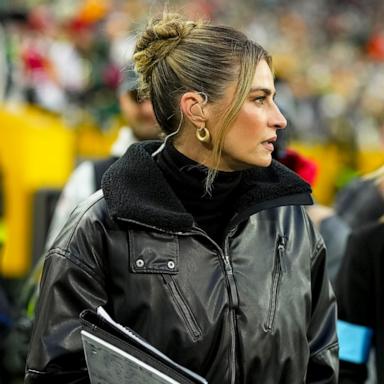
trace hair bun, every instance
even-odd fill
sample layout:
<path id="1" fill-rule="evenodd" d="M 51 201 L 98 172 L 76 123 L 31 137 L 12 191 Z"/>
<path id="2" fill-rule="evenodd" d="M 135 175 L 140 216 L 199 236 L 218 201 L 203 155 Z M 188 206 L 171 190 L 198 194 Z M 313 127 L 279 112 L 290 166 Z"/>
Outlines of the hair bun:
<path id="1" fill-rule="evenodd" d="M 149 80 L 153 68 L 158 62 L 165 58 L 177 47 L 180 42 L 188 36 L 193 29 L 197 26 L 196 22 L 184 20 L 181 15 L 177 14 L 168 13 L 159 18 L 155 18 L 151 20 L 142 34 L 138 36 L 133 58 L 135 63 L 136 70 L 142 77 L 144 84 L 142 84 L 144 91 Z"/>

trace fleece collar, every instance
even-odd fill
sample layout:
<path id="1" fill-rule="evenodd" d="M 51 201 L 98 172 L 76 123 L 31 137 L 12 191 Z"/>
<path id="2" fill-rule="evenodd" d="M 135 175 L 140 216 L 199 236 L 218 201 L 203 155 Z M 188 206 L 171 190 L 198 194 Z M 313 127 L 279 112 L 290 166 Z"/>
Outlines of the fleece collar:
<path id="1" fill-rule="evenodd" d="M 115 219 L 126 219 L 170 231 L 186 231 L 191 229 L 194 223 L 193 218 L 185 209 L 170 187 L 151 155 L 160 145 L 160 141 L 147 141 L 131 145 L 123 156 L 111 166 L 104 176 L 102 182 L 102 188 L 110 215 Z M 311 189 L 309 185 L 292 171 L 274 160 L 270 167 L 264 168 L 253 168 L 244 171 L 241 188 L 242 192 L 235 207 L 237 217 L 243 218 L 263 208 L 281 205 L 300 204 L 311 204 Z"/>

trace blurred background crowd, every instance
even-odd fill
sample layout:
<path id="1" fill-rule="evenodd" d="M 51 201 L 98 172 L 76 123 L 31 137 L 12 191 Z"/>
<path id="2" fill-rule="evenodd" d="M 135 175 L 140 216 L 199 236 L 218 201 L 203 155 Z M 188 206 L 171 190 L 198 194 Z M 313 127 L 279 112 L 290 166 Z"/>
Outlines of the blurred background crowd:
<path id="1" fill-rule="evenodd" d="M 303 0 L 268 0 L 231 2 L 227 0 L 199 0 L 194 2 L 174 1 L 170 5 L 186 14 L 221 21 L 239 28 L 268 49 L 275 56 L 276 77 L 284 83 L 284 91 L 280 96 L 280 103 L 288 115 L 295 116 L 294 123 L 300 140 L 345 141 L 349 147 L 374 146 L 378 144 L 379 128 L 383 121 L 382 101 L 384 97 L 381 91 L 384 81 L 381 69 L 384 59 L 384 29 L 382 21 L 384 5 L 380 0 L 326 0 L 321 3 Z M 1 0 L 0 5 L 1 28 L 0 32 L 1 58 L 0 97 L 6 102 L 28 102 L 64 116 L 68 124 L 79 124 L 83 119 L 91 117 L 100 128 L 106 130 L 117 112 L 115 92 L 123 68 L 132 52 L 136 32 L 150 13 L 154 14 L 164 6 L 159 1 L 117 0 L 81 1 L 67 0 L 45 1 L 12 1 Z"/>
<path id="2" fill-rule="evenodd" d="M 117 91 L 132 54 L 136 35 L 146 19 L 164 8 L 164 2 L 152 0 L 0 0 L 0 277 L 10 311 L 33 265 L 42 253 L 47 230 L 57 196 L 74 167 L 82 160 L 105 156 L 116 137 L 121 120 Z M 245 32 L 273 55 L 279 104 L 289 120 L 289 145 L 312 161 L 316 168 L 316 176 L 312 181 L 316 202 L 332 207 L 337 193 L 354 178 L 384 165 L 384 2 L 380 0 L 220 0 L 180 1 L 167 2 L 168 7 L 195 18 L 202 17 L 229 24 Z M 0 318 L 6 324 L 10 319 Z"/>

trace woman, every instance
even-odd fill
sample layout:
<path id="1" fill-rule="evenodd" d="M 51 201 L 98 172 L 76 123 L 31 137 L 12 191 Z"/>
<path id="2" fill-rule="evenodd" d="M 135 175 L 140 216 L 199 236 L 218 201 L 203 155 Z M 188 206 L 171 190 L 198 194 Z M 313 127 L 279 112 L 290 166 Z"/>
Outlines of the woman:
<path id="1" fill-rule="evenodd" d="M 138 39 L 134 56 L 136 69 L 141 77 L 142 92 L 151 98 L 158 123 L 168 136 L 164 146 L 155 141 L 134 145 L 104 174 L 103 193 L 97 193 L 75 211 L 47 255 L 36 322 L 27 364 L 26 383 L 87 381 L 87 377 L 79 333 L 79 312 L 102 305 L 116 321 L 129 326 L 171 358 L 203 376 L 212 384 L 255 383 L 336 383 L 338 342 L 335 333 L 336 311 L 334 297 L 325 272 L 325 252 L 322 240 L 313 228 L 301 205 L 311 203 L 310 187 L 292 172 L 271 159 L 277 130 L 285 128 L 286 122 L 274 101 L 275 91 L 270 57 L 264 49 L 239 32 L 230 28 L 186 21 L 176 15 L 166 14 L 161 18 L 153 20 Z"/>

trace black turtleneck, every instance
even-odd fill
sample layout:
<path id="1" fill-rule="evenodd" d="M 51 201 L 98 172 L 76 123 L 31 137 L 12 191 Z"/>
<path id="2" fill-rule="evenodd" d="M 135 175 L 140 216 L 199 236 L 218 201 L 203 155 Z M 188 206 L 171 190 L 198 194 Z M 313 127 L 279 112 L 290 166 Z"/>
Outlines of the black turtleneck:
<path id="1" fill-rule="evenodd" d="M 207 168 L 190 159 L 175 149 L 171 143 L 167 143 L 164 149 L 158 154 L 157 159 L 158 164 L 169 184 L 187 211 L 193 216 L 196 223 L 201 228 L 214 240 L 219 244 L 223 241 L 224 232 L 229 221 L 233 214 L 233 208 L 235 201 L 235 197 L 241 178 L 242 172 L 227 172 L 219 171 L 213 183 L 211 195 L 208 195 L 205 190 L 205 181 L 207 174 Z"/>

